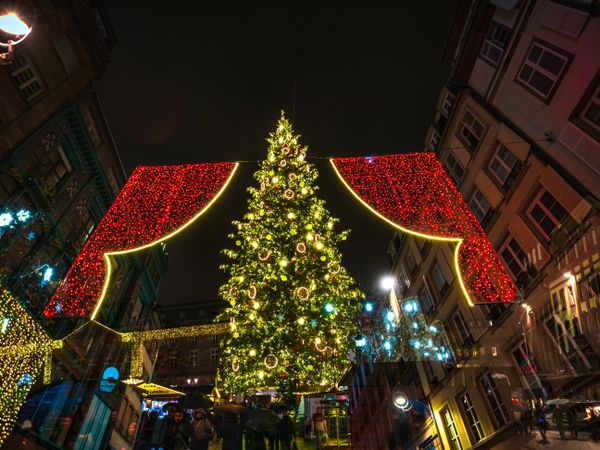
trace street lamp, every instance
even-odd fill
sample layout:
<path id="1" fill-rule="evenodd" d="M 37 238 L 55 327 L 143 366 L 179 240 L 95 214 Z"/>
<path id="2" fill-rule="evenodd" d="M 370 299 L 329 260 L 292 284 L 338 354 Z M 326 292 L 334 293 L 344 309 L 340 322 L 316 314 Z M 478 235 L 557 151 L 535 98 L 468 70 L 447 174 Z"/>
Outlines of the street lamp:
<path id="1" fill-rule="evenodd" d="M 6 52 L 0 54 L 0 64 L 10 64 L 14 57 L 13 46 L 22 42 L 29 34 L 32 28 L 20 19 L 16 13 L 12 12 L 0 15 L 0 47 L 8 48 Z"/>
<path id="2" fill-rule="evenodd" d="M 394 391 L 392 398 L 394 405 L 395 406 L 399 409 L 403 411 L 407 411 L 411 409 L 411 405 L 408 397 L 405 393 L 400 391 L 396 391 L 395 393 Z"/>
<path id="3" fill-rule="evenodd" d="M 395 285 L 395 281 L 393 277 L 389 276 L 385 276 L 387 277 L 382 278 L 380 282 L 382 289 L 389 291 L 393 290 Z"/>

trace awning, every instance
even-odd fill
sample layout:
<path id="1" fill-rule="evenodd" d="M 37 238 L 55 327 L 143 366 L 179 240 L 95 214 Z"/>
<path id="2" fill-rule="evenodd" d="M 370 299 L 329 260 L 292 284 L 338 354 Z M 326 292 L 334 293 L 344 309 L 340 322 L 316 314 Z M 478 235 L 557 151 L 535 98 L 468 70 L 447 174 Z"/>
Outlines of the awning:
<path id="1" fill-rule="evenodd" d="M 137 386 L 136 387 L 141 390 L 145 397 L 153 399 L 164 399 L 179 398 L 185 396 L 185 393 L 163 386 L 157 384 L 151 383 L 144 383 Z"/>

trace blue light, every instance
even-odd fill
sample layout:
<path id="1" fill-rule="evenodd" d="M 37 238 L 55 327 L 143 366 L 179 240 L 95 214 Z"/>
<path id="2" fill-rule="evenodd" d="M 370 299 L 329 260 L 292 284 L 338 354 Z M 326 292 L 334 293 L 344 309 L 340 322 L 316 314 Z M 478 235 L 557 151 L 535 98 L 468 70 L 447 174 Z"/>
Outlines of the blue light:
<path id="1" fill-rule="evenodd" d="M 325 306 L 325 311 L 329 313 L 333 313 L 335 310 L 334 305 L 330 303 L 327 303 Z"/>
<path id="2" fill-rule="evenodd" d="M 433 346 L 433 342 L 432 339 L 428 339 L 427 344 L 428 347 L 432 347 Z"/>
<path id="3" fill-rule="evenodd" d="M 18 379 L 17 383 L 19 387 L 30 387 L 33 382 L 33 377 L 27 372 L 26 372 Z"/>
<path id="4" fill-rule="evenodd" d="M 366 339 L 365 337 L 361 337 L 361 338 L 356 340 L 355 343 L 356 346 L 358 347 L 362 347 L 366 346 Z"/>
<path id="5" fill-rule="evenodd" d="M 31 217 L 31 212 L 27 210 L 23 209 L 20 209 L 16 214 L 18 221 L 23 222 L 24 222 L 28 221 Z"/>
<path id="6" fill-rule="evenodd" d="M 366 302 L 364 306 L 366 312 L 372 312 L 374 308 L 373 304 L 370 302 Z"/>
<path id="7" fill-rule="evenodd" d="M 9 213 L 4 213 L 0 214 L 0 227 L 2 227 L 10 225 L 13 220 L 13 216 Z"/>
<path id="8" fill-rule="evenodd" d="M 419 310 L 419 304 L 415 301 L 412 302 L 413 307 L 413 311 L 416 312 Z"/>
<path id="9" fill-rule="evenodd" d="M 62 311 L 62 306 L 61 302 L 57 302 L 54 308 L 55 312 L 58 314 L 60 314 Z"/>
<path id="10" fill-rule="evenodd" d="M 387 320 L 391 322 L 395 320 L 396 317 L 393 311 L 388 311 L 386 315 Z"/>
<path id="11" fill-rule="evenodd" d="M 364 158 L 366 159 L 366 161 L 370 164 L 374 163 L 373 162 L 373 157 L 368 156 Z"/>
<path id="12" fill-rule="evenodd" d="M 436 359 L 439 359 L 437 360 L 442 361 L 443 359 L 443 358 L 442 354 L 438 353 L 436 353 Z"/>
<path id="13" fill-rule="evenodd" d="M 28 241 L 33 241 L 37 236 L 35 232 L 33 231 L 29 231 L 26 237 Z"/>
<path id="14" fill-rule="evenodd" d="M 421 343 L 419 341 L 415 341 L 413 342 L 413 346 L 415 349 L 419 349 L 421 347 Z"/>
<path id="15" fill-rule="evenodd" d="M 390 349 L 391 351 L 391 345 L 389 341 L 385 341 L 383 345 L 385 349 L 389 351 Z"/>
<path id="16" fill-rule="evenodd" d="M 404 306 L 404 310 L 407 312 L 412 312 L 413 309 L 412 304 L 413 303 L 406 303 Z"/>
<path id="17" fill-rule="evenodd" d="M 439 332 L 438 331 L 437 327 L 433 326 L 435 325 L 430 325 L 429 327 L 429 331 L 435 333 Z"/>
<path id="18" fill-rule="evenodd" d="M 6 318 L 3 318 L 1 322 L 0 333 L 5 334 L 10 320 L 7 316 Z"/>
<path id="19" fill-rule="evenodd" d="M 414 322 L 413 321 L 412 326 L 414 329 L 418 329 L 419 327 L 418 323 Z"/>

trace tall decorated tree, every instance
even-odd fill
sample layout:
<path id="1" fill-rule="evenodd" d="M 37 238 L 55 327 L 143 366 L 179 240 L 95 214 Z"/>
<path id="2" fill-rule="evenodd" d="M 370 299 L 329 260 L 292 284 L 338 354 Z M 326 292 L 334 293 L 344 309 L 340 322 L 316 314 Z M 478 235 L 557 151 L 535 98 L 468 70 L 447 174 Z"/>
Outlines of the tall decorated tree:
<path id="1" fill-rule="evenodd" d="M 221 343 L 219 378 L 229 393 L 241 393 L 267 387 L 285 391 L 319 389 L 334 386 L 349 365 L 348 354 L 357 330 L 356 317 L 362 296 L 355 282 L 342 265 L 339 243 L 347 238 L 349 231 L 336 231 L 337 219 L 330 216 L 324 201 L 317 196 L 317 170 L 306 161 L 306 147 L 301 147 L 291 125 L 282 114 L 275 133 L 270 133 L 268 155 L 254 176 L 260 186 L 249 188 L 248 209 L 242 220 L 233 222 L 237 232 L 230 235 L 235 247 L 224 251 L 230 262 L 222 267 L 229 273 L 229 279 L 218 292 L 230 305 L 216 320 L 230 322 L 231 332 Z"/>

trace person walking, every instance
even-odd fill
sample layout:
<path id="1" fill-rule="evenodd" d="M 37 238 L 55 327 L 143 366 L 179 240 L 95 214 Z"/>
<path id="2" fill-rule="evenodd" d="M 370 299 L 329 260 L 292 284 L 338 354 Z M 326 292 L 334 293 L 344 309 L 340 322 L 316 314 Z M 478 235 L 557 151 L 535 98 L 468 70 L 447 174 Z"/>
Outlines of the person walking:
<path id="1" fill-rule="evenodd" d="M 194 411 L 194 415 L 191 424 L 194 432 L 191 439 L 190 448 L 192 450 L 208 450 L 208 444 L 213 437 L 214 430 L 211 422 L 205 409 L 203 408 L 199 408 Z"/>
<path id="2" fill-rule="evenodd" d="M 313 415 L 311 419 L 311 432 L 315 434 L 317 439 L 317 450 L 321 449 L 323 444 L 327 441 L 328 435 L 327 421 L 323 411 L 322 407 L 317 407 L 316 411 Z"/>
<path id="3" fill-rule="evenodd" d="M 278 426 L 277 434 L 280 445 L 280 450 L 291 450 L 292 441 L 295 439 L 295 431 L 294 424 L 290 418 L 287 410 L 283 410 L 281 419 L 280 420 Z"/>
<path id="4" fill-rule="evenodd" d="M 173 417 L 167 419 L 165 442 L 172 450 L 187 450 L 189 447 L 189 443 L 193 434 L 193 430 L 189 422 L 185 421 L 183 410 L 177 408 L 173 413 Z"/>
<path id="5" fill-rule="evenodd" d="M 242 450 L 243 444 L 243 433 L 241 428 L 239 415 L 228 413 L 223 415 L 221 428 L 222 444 L 222 450 Z"/>

